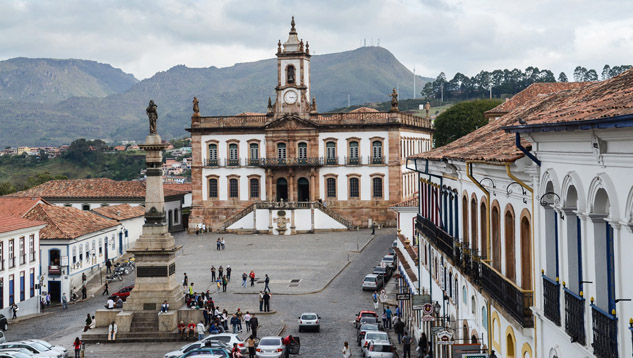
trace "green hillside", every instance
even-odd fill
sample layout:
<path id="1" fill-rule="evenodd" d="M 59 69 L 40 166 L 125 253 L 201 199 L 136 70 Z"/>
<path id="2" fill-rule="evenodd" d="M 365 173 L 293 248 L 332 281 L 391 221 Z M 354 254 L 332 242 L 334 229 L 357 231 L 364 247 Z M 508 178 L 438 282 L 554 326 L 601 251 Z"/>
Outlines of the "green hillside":
<path id="1" fill-rule="evenodd" d="M 0 101 L 0 145 L 52 145 L 69 143 L 76 138 L 101 138 L 107 140 L 142 140 L 148 132 L 145 108 L 150 98 L 158 104 L 159 122 L 159 133 L 166 139 L 183 136 L 190 123 L 192 100 L 195 95 L 199 98 L 201 115 L 229 115 L 245 112 L 265 112 L 268 97 L 274 97 L 276 81 L 276 59 L 268 59 L 254 62 L 237 64 L 226 68 L 188 68 L 184 66 L 177 66 L 136 84 L 124 93 L 113 94 L 103 98 L 70 98 L 58 103 L 28 103 L 24 101 Z M 332 54 L 313 56 L 311 60 L 311 79 L 312 93 L 316 98 L 319 111 L 323 112 L 346 104 L 349 94 L 352 103 L 385 101 L 393 87 L 399 87 L 403 99 L 411 96 L 413 85 L 413 74 L 399 62 L 388 50 L 378 47 L 363 47 L 356 50 Z M 431 79 L 418 77 L 416 84 L 420 88 Z"/>

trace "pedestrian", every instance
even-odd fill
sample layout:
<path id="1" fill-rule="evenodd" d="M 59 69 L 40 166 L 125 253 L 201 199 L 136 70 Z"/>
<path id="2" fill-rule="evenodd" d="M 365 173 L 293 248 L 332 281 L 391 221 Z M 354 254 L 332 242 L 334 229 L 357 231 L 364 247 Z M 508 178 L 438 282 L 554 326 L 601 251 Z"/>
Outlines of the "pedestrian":
<path id="1" fill-rule="evenodd" d="M 387 328 L 391 329 L 392 317 L 392 312 L 388 305 L 385 311 L 387 322 Z"/>
<path id="2" fill-rule="evenodd" d="M 109 334 L 108 337 L 108 341 L 115 341 L 118 330 L 118 326 L 117 325 L 114 321 L 109 325 L 108 330 Z"/>
<path id="3" fill-rule="evenodd" d="M 82 294 L 82 298 L 83 300 L 87 299 L 87 292 L 86 285 L 83 285 L 81 290 Z"/>
<path id="4" fill-rule="evenodd" d="M 159 312 L 163 313 L 167 313 L 168 311 L 169 305 L 167 301 L 165 299 L 163 303 L 161 306 L 161 311 Z"/>
<path id="5" fill-rule="evenodd" d="M 403 354 L 402 358 L 411 358 L 410 352 L 411 342 L 412 339 L 411 338 L 408 334 L 408 332 L 405 332 L 403 338 L 402 337 L 403 350 Z"/>
<path id="6" fill-rule="evenodd" d="M 372 222 L 372 231 L 371 235 L 375 235 L 375 228 L 376 226 L 374 222 Z"/>
<path id="7" fill-rule="evenodd" d="M 87 317 L 85 321 L 84 332 L 87 332 L 90 328 L 90 324 L 91 326 L 92 320 L 90 314 L 87 314 Z"/>
<path id="8" fill-rule="evenodd" d="M 204 338 L 205 330 L 204 324 L 202 320 L 197 324 L 197 328 L 198 340 L 202 340 Z"/>
<path id="9" fill-rule="evenodd" d="M 237 343 L 233 343 L 233 346 L 231 350 L 230 357 L 231 358 L 241 358 L 242 356 L 240 350 Z"/>
<path id="10" fill-rule="evenodd" d="M 254 313 L 251 317 L 250 320 L 252 335 L 252 337 L 256 338 L 257 336 L 258 320 Z"/>
<path id="11" fill-rule="evenodd" d="M 253 287 L 255 282 L 255 274 L 253 270 L 251 270 L 249 274 L 250 280 L 250 286 Z"/>
<path id="12" fill-rule="evenodd" d="M 236 315 L 238 319 L 238 325 L 239 333 L 242 333 L 243 328 L 242 327 L 242 322 L 243 314 L 239 307 L 236 312 Z"/>
<path id="13" fill-rule="evenodd" d="M 250 332 L 250 322 L 251 316 L 248 310 L 244 316 L 244 322 L 246 327 L 246 331 L 249 332 Z"/>
<path id="14" fill-rule="evenodd" d="M 218 269 L 218 277 L 221 278 L 222 278 L 222 277 L 224 274 L 224 269 L 221 264 Z"/>
<path id="15" fill-rule="evenodd" d="M 378 295 L 376 291 L 374 291 L 373 295 L 372 293 L 372 298 L 374 306 L 374 307 L 377 311 L 379 305 L 378 300 Z"/>
<path id="16" fill-rule="evenodd" d="M 398 344 L 400 344 L 404 331 L 405 324 L 401 321 L 399 317 L 398 316 L 397 321 L 394 325 L 394 332 L 397 334 Z"/>
<path id="17" fill-rule="evenodd" d="M 425 332 L 422 332 L 420 338 L 418 342 L 418 348 L 419 354 L 421 357 L 425 357 L 426 354 L 428 349 L 428 341 Z"/>
<path id="18" fill-rule="evenodd" d="M 223 251 L 225 249 L 225 245 L 226 243 L 224 237 L 222 237 L 221 242 L 221 247 Z"/>
<path id="19" fill-rule="evenodd" d="M 223 292 L 226 292 L 227 287 L 228 283 L 228 281 L 226 275 L 222 277 L 222 286 Z"/>
<path id="20" fill-rule="evenodd" d="M 269 292 L 264 292 L 263 298 L 264 302 L 264 311 L 266 312 L 270 312 L 270 300 L 271 296 Z"/>
<path id="21" fill-rule="evenodd" d="M 387 310 L 383 309 L 383 313 L 382 313 L 381 317 L 383 324 L 383 328 L 386 330 L 388 328 L 387 317 L 386 311 Z"/>
<path id="22" fill-rule="evenodd" d="M 245 271 L 244 273 L 243 271 L 242 280 L 242 287 L 245 288 L 247 287 L 247 282 L 248 276 Z"/>
<path id="23" fill-rule="evenodd" d="M 188 277 L 186 273 L 184 273 L 183 286 L 183 291 L 187 291 L 188 285 Z"/>
<path id="24" fill-rule="evenodd" d="M 490 353 L 489 358 L 497 358 L 497 357 L 494 350 L 491 350 L 491 355 Z"/>
<path id="25" fill-rule="evenodd" d="M 282 339 L 282 343 L 285 347 L 285 358 L 289 358 L 290 350 L 290 344 L 292 343 L 296 343 L 296 341 L 291 334 Z"/>
<path id="26" fill-rule="evenodd" d="M 203 223 L 202 226 L 202 232 L 203 234 L 206 233 L 206 224 Z"/>
<path id="27" fill-rule="evenodd" d="M 259 310 L 260 312 L 263 311 L 263 298 L 264 294 L 263 291 L 260 291 L 259 296 Z"/>
<path id="28" fill-rule="evenodd" d="M 216 268 L 212 264 L 210 271 L 211 271 L 212 281 L 213 282 L 217 281 L 216 280 Z"/>
<path id="29" fill-rule="evenodd" d="M 102 292 L 102 296 L 108 294 L 109 294 L 109 290 L 108 292 L 109 286 L 107 280 L 104 287 L 104 291 Z"/>
<path id="30" fill-rule="evenodd" d="M 352 357 L 351 348 L 350 350 L 349 344 L 346 340 L 344 343 L 344 346 L 342 350 L 342 354 L 343 358 L 348 358 Z"/>
<path id="31" fill-rule="evenodd" d="M 87 283 L 87 277 L 85 273 L 82 273 L 82 284 L 84 287 Z"/>
<path id="32" fill-rule="evenodd" d="M 216 250 L 219 250 L 217 251 L 221 250 L 221 241 L 219 237 L 216 242 Z"/>
<path id="33" fill-rule="evenodd" d="M 80 358 L 80 355 L 82 343 L 78 336 L 76 338 L 73 343 L 73 346 L 75 354 L 74 357 L 76 358 Z"/>
<path id="34" fill-rule="evenodd" d="M 194 292 L 193 289 L 194 284 L 192 281 L 189 287 L 189 294 L 192 296 Z"/>
<path id="35" fill-rule="evenodd" d="M 216 288 L 216 293 L 219 293 L 220 292 L 221 284 L 221 280 L 218 276 L 218 279 L 216 280 L 216 284 L 217 290 Z"/>
<path id="36" fill-rule="evenodd" d="M 238 333 L 238 328 L 239 320 L 235 314 L 231 317 L 230 324 L 231 324 L 233 333 Z"/>
<path id="37" fill-rule="evenodd" d="M 15 319 L 17 318 L 17 313 L 19 310 L 19 308 L 17 304 L 15 303 L 14 302 L 11 306 L 12 318 Z"/>
<path id="38" fill-rule="evenodd" d="M 64 292 L 62 296 L 62 310 L 66 310 L 68 307 L 68 302 L 65 292 Z"/>
<path id="39" fill-rule="evenodd" d="M 231 277 L 231 273 L 232 269 L 231 269 L 230 265 L 227 265 L 226 272 L 226 276 L 228 281 L 230 282 Z"/>
<path id="40" fill-rule="evenodd" d="M 269 284 L 270 280 L 268 275 L 266 273 L 265 276 L 265 286 L 264 291 L 266 291 L 270 292 Z"/>
<path id="41" fill-rule="evenodd" d="M 51 302 L 51 298 L 50 293 L 49 291 L 46 295 L 46 306 L 49 307 L 50 307 Z"/>
<path id="42" fill-rule="evenodd" d="M 401 317 L 401 311 L 399 306 L 397 306 L 395 310 L 395 314 L 397 317 Z"/>
<path id="43" fill-rule="evenodd" d="M 255 339 L 253 335 L 251 335 L 246 341 L 246 346 L 248 350 L 249 356 L 249 358 L 255 358 L 255 345 L 256 347 Z M 249 329 L 247 325 L 247 332 L 248 330 Z"/>
<path id="44" fill-rule="evenodd" d="M 112 264 L 111 260 L 106 260 L 106 263 L 105 264 L 107 269 L 106 272 L 107 274 L 111 274 L 111 270 Z"/>

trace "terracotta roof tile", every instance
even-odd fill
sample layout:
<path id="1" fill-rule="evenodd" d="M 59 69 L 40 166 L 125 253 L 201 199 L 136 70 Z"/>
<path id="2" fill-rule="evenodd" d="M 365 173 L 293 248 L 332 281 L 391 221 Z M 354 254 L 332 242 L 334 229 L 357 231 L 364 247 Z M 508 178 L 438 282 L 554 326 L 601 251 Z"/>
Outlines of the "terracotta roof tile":
<path id="1" fill-rule="evenodd" d="M 40 226 L 41 225 L 46 225 L 46 223 L 41 221 L 31 220 L 26 219 L 16 216 L 0 215 L 0 233 L 5 233 L 22 229 Z"/>
<path id="2" fill-rule="evenodd" d="M 499 115 L 506 114 L 531 101 L 537 100 L 553 93 L 565 90 L 578 88 L 589 84 L 589 82 L 557 82 L 553 83 L 534 83 L 501 104 L 492 109 L 485 112 L 488 115 L 494 114 Z"/>
<path id="3" fill-rule="evenodd" d="M 79 237 L 86 234 L 118 226 L 116 221 L 104 218 L 96 214 L 89 211 L 85 211 L 70 207 L 65 207 L 43 204 L 38 204 L 26 214 L 25 218 L 35 220 L 46 222 L 48 225 L 40 231 L 40 239 L 71 239 Z"/>
<path id="4" fill-rule="evenodd" d="M 20 197 L 2 196 L 0 199 L 0 216 L 11 216 L 22 217 L 31 209 L 40 202 L 45 202 L 39 197 Z"/>
<path id="5" fill-rule="evenodd" d="M 123 198 L 144 200 L 146 191 L 144 182 L 136 181 L 117 181 L 105 178 L 98 178 L 95 179 L 52 180 L 27 190 L 11 194 L 11 196 L 33 197 L 37 196 L 46 198 Z M 181 195 L 182 192 L 168 189 L 164 189 L 164 196 Z"/>
<path id="6" fill-rule="evenodd" d="M 172 183 L 168 184 L 163 184 L 164 189 L 168 189 L 170 190 L 183 192 L 187 193 L 188 192 L 192 192 L 192 183 L 185 183 L 181 184 Z"/>
<path id="7" fill-rule="evenodd" d="M 378 110 L 373 108 L 367 107 L 360 107 L 358 108 L 353 110 L 348 113 L 367 112 L 379 112 Z"/>
<path id="8" fill-rule="evenodd" d="M 110 219 L 119 221 L 134 218 L 140 217 L 144 216 L 144 207 L 140 206 L 131 206 L 128 204 L 119 204 L 121 205 L 105 206 L 92 210 L 95 212 Z"/>
<path id="9" fill-rule="evenodd" d="M 557 93 L 570 93 L 574 92 L 573 88 L 585 88 L 593 85 L 586 83 L 581 83 L 571 86 L 567 83 L 557 83 L 553 84 L 533 84 L 525 90 L 517 94 L 521 98 L 515 103 L 523 103 L 511 112 L 495 120 L 491 120 L 488 124 L 444 146 L 413 156 L 415 158 L 434 160 L 451 159 L 469 161 L 514 162 L 525 155 L 515 146 L 515 135 L 506 132 L 500 128 L 516 124 L 519 118 L 513 115 L 519 112 L 523 113 L 526 108 L 537 106 L 548 98 L 554 96 L 551 91 L 548 95 L 545 89 L 561 91 Z M 522 145 L 530 150 L 531 145 L 527 140 L 522 139 Z"/>

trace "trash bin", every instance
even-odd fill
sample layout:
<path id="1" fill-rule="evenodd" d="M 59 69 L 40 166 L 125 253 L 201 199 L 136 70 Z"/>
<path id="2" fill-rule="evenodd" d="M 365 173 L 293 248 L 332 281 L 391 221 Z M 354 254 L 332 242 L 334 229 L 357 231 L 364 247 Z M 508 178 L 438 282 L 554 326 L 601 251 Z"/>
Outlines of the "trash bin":
<path id="1" fill-rule="evenodd" d="M 293 339 L 288 346 L 289 352 L 289 354 L 299 354 L 300 350 L 300 338 L 298 337 L 294 337 L 293 335 Z"/>

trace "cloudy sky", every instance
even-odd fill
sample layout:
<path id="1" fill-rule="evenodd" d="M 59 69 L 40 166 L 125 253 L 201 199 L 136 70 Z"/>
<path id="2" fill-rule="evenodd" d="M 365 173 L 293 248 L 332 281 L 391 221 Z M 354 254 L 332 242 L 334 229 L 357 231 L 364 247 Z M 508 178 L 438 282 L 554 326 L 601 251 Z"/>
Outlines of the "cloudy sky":
<path id="1" fill-rule="evenodd" d="M 351 50 L 364 44 L 377 44 L 391 51 L 410 70 L 415 66 L 417 74 L 434 77 L 442 70 L 450 77 L 457 71 L 471 76 L 482 70 L 533 66 L 550 69 L 557 74 L 564 70 L 570 78 L 576 64 L 601 71 L 603 65 L 633 64 L 633 2 L 628 0 L 385 0 L 296 0 L 292 1 L 274 0 L 235 1 L 224 0 L 0 0 L 0 60 L 16 57 L 37 57 L 89 59 L 110 64 L 143 79 L 180 64 L 190 67 L 225 66 L 273 57 L 278 39 L 286 40 L 291 16 L 295 16 L 299 36 L 310 43 L 311 53 L 321 54 Z"/>

